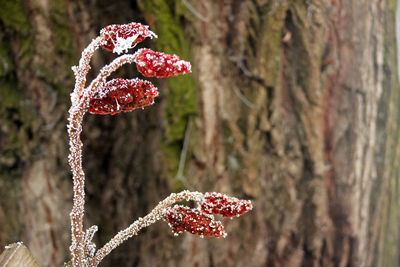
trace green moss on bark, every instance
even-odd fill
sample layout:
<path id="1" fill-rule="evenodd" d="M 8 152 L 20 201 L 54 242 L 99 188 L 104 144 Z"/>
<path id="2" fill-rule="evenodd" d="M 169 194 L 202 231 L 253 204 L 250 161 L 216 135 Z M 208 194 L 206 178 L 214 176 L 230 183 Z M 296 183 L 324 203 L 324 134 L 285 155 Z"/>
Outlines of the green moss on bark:
<path id="1" fill-rule="evenodd" d="M 0 176 L 10 177 L 14 175 L 19 176 L 19 163 L 29 161 L 38 141 L 39 136 L 36 133 L 38 129 L 38 119 L 30 101 L 25 99 L 25 94 L 19 89 L 15 80 L 10 80 L 8 81 L 3 79 L 0 92 L 0 139 L 3 139 L 0 156 Z M 12 170 L 16 170 L 15 174 Z"/>
<path id="2" fill-rule="evenodd" d="M 33 38 L 33 30 L 32 26 L 29 21 L 28 15 L 22 0 L 11 1 L 5 0 L 0 0 L 0 19 L 5 28 L 4 32 L 8 39 L 14 39 L 13 46 L 13 51 L 18 59 L 21 68 L 25 68 L 29 63 L 32 55 L 34 51 Z M 4 49 L 3 44 L 0 50 Z"/>
<path id="3" fill-rule="evenodd" d="M 165 136 L 162 146 L 165 158 L 167 162 L 170 176 L 175 176 L 179 165 L 179 157 L 189 116 L 197 112 L 197 99 L 195 83 L 191 74 L 182 76 L 168 78 L 168 94 L 166 97 L 166 122 Z M 170 54 L 177 54 L 180 58 L 190 61 L 191 57 L 189 44 L 185 37 L 181 22 L 183 15 L 183 11 L 179 0 L 178 2 L 165 0 L 147 0 L 140 2 L 142 9 L 146 15 L 146 19 L 152 29 L 160 37 L 155 42 L 157 49 Z"/>
<path id="4" fill-rule="evenodd" d="M 384 40 L 385 46 L 384 62 L 385 78 L 383 82 L 384 93 L 381 105 L 380 110 L 384 109 L 389 115 L 384 117 L 388 118 L 387 124 L 383 131 L 388 135 L 386 147 L 386 152 L 385 159 L 382 194 L 384 199 L 383 209 L 376 212 L 380 218 L 384 218 L 380 224 L 379 243 L 375 252 L 376 256 L 374 257 L 373 266 L 397 266 L 399 263 L 399 250 L 400 238 L 399 225 L 400 215 L 399 211 L 400 201 L 400 195 L 399 197 L 400 187 L 399 177 L 400 171 L 400 154 L 398 149 L 400 138 L 400 103 L 398 72 L 398 67 L 395 35 L 395 27 L 397 0 L 389 0 L 387 4 L 385 18 L 385 36 Z M 373 199 L 373 201 L 381 201 L 378 199 Z"/>
<path id="5" fill-rule="evenodd" d="M 249 66 L 257 76 L 263 79 L 265 85 L 270 86 L 276 86 L 277 81 L 280 72 L 281 60 L 280 56 L 281 54 L 282 35 L 286 14 L 288 8 L 288 4 L 277 5 L 272 2 L 264 8 L 266 9 L 263 16 L 258 16 L 259 10 L 251 10 L 255 13 L 251 18 L 250 24 L 252 25 L 256 32 L 250 34 L 250 43 L 254 43 L 258 49 L 255 51 L 254 60 L 249 62 Z"/>
<path id="6" fill-rule="evenodd" d="M 75 50 L 71 28 L 69 24 L 68 18 L 66 13 L 67 8 L 66 8 L 64 0 L 53 0 L 52 3 L 52 7 L 50 15 L 50 19 L 52 30 L 55 34 L 54 35 L 54 44 L 58 54 L 63 61 L 63 66 L 71 66 L 76 64 L 75 54 Z M 72 72 L 68 72 L 71 77 L 72 79 Z"/>
<path id="7" fill-rule="evenodd" d="M 34 94 L 33 90 L 44 92 L 49 89 L 55 89 L 58 94 L 57 100 L 62 102 L 66 100 L 72 86 L 72 72 L 69 67 L 75 62 L 75 50 L 71 31 L 66 10 L 65 1 L 61 0 L 51 1 L 50 9 L 46 11 L 40 9 L 35 3 L 25 2 L 21 0 L 10 1 L 6 0 L 0 0 L 0 126 L 0 139 L 3 140 L 0 149 L 0 176 L 3 170 L 20 169 L 19 163 L 24 162 L 30 158 L 38 143 L 40 119 L 36 114 L 36 105 L 41 105 L 45 103 L 34 103 L 26 93 Z M 32 78 L 47 86 L 45 88 L 32 86 Z M 43 30 L 49 30 L 51 34 L 48 39 L 46 34 L 42 34 Z M 41 25 L 33 16 L 38 16 L 44 20 L 40 20 Z M 35 10 L 28 14 L 27 9 Z M 38 22 L 32 25 L 30 20 Z"/>
<path id="8" fill-rule="evenodd" d="M 34 52 L 33 29 L 30 23 L 23 1 L 14 1 L 0 0 L 0 19 L 3 29 L 0 30 L 0 139 L 2 142 L 0 149 L 0 177 L 10 179 L 11 177 L 20 175 L 19 170 L 19 164 L 24 161 L 28 160 L 37 142 L 37 135 L 34 134 L 36 128 L 35 126 L 37 118 L 33 107 L 30 101 L 26 99 L 25 92 L 18 83 L 17 76 L 16 62 L 18 62 L 18 67 L 22 70 L 28 69 Z M 2 183 L 7 183 L 5 179 Z"/>
<path id="9" fill-rule="evenodd" d="M 12 1 L 6 0 L 0 0 L 0 17 L 2 21 L 6 27 L 15 31 L 24 34 L 22 33 L 28 34 L 31 28 L 24 6 L 23 0 L 16 0 Z"/>
<path id="10" fill-rule="evenodd" d="M 14 68 L 14 64 L 11 57 L 10 56 L 10 48 L 8 44 L 5 40 L 5 36 L 0 31 L 0 77 L 4 77 L 9 74 L 11 73 L 11 72 Z"/>

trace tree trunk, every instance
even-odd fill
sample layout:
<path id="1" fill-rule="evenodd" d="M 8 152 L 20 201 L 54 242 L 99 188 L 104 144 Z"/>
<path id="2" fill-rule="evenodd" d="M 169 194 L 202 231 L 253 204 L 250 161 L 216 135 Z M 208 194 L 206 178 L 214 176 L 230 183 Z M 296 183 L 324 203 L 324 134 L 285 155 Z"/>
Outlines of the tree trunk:
<path id="1" fill-rule="evenodd" d="M 86 228 L 95 223 L 100 228 L 96 242 L 100 246 L 139 216 L 143 216 L 170 193 L 184 189 L 203 191 L 218 191 L 254 201 L 253 211 L 233 221 L 223 221 L 229 236 L 225 239 L 201 239 L 188 234 L 174 237 L 165 223 L 157 223 L 120 247 L 105 259 L 104 266 L 399 266 L 399 138 L 399 100 L 395 39 L 395 11 L 398 4 L 393 0 L 273 0 L 181 1 L 159 0 L 124 1 L 0 0 L 0 177 L 0 246 L 22 240 L 42 266 L 59 266 L 70 258 L 68 250 L 70 239 L 68 215 L 71 207 L 72 188 L 67 158 L 66 118 L 73 81 L 71 66 L 77 64 L 81 52 L 102 27 L 116 23 L 141 22 L 149 25 L 159 38 L 143 44 L 191 61 L 194 74 L 154 82 L 159 86 L 160 96 L 152 108 L 114 116 L 86 116 L 83 134 L 87 197 Z M 91 77 L 114 56 L 104 51 L 95 55 Z M 139 75 L 128 65 L 114 77 L 134 77 Z"/>

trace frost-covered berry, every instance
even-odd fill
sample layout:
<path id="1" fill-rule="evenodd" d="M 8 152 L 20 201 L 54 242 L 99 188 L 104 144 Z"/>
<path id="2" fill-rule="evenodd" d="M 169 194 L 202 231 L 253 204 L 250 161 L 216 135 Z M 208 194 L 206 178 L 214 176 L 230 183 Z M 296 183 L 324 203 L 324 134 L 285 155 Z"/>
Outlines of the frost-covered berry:
<path id="1" fill-rule="evenodd" d="M 94 96 L 90 99 L 89 108 L 89 112 L 95 114 L 102 114 L 100 115 L 110 114 L 114 115 L 120 112 L 128 112 L 138 108 L 142 108 L 150 105 L 154 103 L 154 98 L 159 95 L 157 89 L 151 82 L 138 79 L 138 78 L 128 80 L 119 78 L 111 80 L 104 84 Z"/>
<path id="2" fill-rule="evenodd" d="M 174 207 L 170 207 L 165 210 L 164 217 L 168 223 L 175 235 L 177 235 L 186 231 L 193 234 L 199 235 L 202 237 L 225 237 L 226 235 L 222 223 L 214 220 L 212 216 L 203 213 L 199 210 L 179 205 L 175 205 Z"/>
<path id="3" fill-rule="evenodd" d="M 135 62 L 136 62 L 138 71 L 142 74 L 147 77 L 154 77 L 163 78 L 171 76 L 176 76 L 182 74 L 186 74 L 191 72 L 191 66 L 189 62 L 182 60 L 177 56 L 151 50 L 151 49 L 144 48 L 139 50 L 134 54 L 136 55 Z"/>
<path id="4" fill-rule="evenodd" d="M 148 29 L 148 26 L 137 23 L 130 23 L 128 24 L 118 24 L 110 25 L 104 28 L 100 31 L 101 41 L 101 47 L 105 49 L 119 54 L 133 47 L 138 43 L 142 42 L 145 38 L 150 37 L 150 38 L 158 36 Z"/>
<path id="5" fill-rule="evenodd" d="M 208 192 L 204 194 L 204 199 L 200 203 L 200 208 L 204 213 L 212 215 L 221 215 L 224 217 L 232 217 L 239 216 L 243 214 L 252 209 L 251 201 L 247 200 L 242 200 L 219 193 L 215 192 Z"/>

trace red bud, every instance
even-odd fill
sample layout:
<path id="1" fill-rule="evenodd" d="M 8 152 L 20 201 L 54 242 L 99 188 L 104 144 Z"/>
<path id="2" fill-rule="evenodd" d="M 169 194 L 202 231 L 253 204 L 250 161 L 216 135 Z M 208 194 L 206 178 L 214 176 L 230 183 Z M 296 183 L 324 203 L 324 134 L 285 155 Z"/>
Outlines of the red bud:
<path id="1" fill-rule="evenodd" d="M 186 231 L 196 235 L 214 237 L 225 237 L 225 232 L 222 223 L 218 221 L 214 221 L 212 216 L 204 214 L 200 210 L 188 208 L 184 206 L 176 205 L 171 208 L 167 208 L 165 212 L 165 219 L 169 224 L 176 236 L 177 235 Z"/>
<path id="2" fill-rule="evenodd" d="M 204 200 L 200 203 L 200 207 L 203 212 L 207 214 L 214 215 L 220 214 L 224 217 L 232 217 L 239 216 L 243 214 L 252 209 L 251 201 L 247 200 L 242 200 L 219 193 L 215 192 L 206 192 L 204 198 Z"/>
<path id="3" fill-rule="evenodd" d="M 154 77 L 163 78 L 171 76 L 176 76 L 182 74 L 186 74 L 191 72 L 191 66 L 189 62 L 182 60 L 176 55 L 171 55 L 164 53 L 160 52 L 156 52 L 150 49 L 143 48 L 136 52 L 136 57 L 135 61 L 137 64 L 137 68 L 140 73 L 147 77 Z"/>
<path id="4" fill-rule="evenodd" d="M 145 38 L 150 37 L 157 37 L 153 32 L 148 29 L 148 26 L 143 25 L 139 23 L 120 24 L 110 25 L 104 28 L 100 31 L 101 41 L 101 47 L 107 50 L 115 52 L 119 54 L 128 49 L 134 47 L 138 43 L 142 42 Z"/>
<path id="5" fill-rule="evenodd" d="M 110 114 L 114 115 L 120 112 L 128 112 L 138 108 L 142 108 L 153 104 L 155 96 L 158 96 L 158 91 L 151 82 L 138 79 L 139 78 L 128 80 L 118 78 L 111 80 L 103 85 L 97 93 L 90 99 L 89 112 L 96 114 L 102 114 L 100 115 Z"/>

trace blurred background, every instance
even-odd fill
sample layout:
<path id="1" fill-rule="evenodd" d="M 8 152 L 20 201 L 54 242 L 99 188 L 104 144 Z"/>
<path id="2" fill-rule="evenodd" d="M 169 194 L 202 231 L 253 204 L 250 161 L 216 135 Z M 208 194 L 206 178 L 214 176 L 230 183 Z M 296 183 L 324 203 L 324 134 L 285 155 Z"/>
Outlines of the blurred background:
<path id="1" fill-rule="evenodd" d="M 67 162 L 68 148 L 66 121 L 74 79 L 71 66 L 77 64 L 82 50 L 99 34 L 100 29 L 110 24 L 141 22 L 149 26 L 160 38 L 146 41 L 138 46 L 177 55 L 192 63 L 193 74 L 165 79 L 150 79 L 159 89 L 160 95 L 152 107 L 114 116 L 86 115 L 83 133 L 84 152 L 83 164 L 87 177 L 86 227 L 95 224 L 100 227 L 95 241 L 100 246 L 139 216 L 143 216 L 170 193 L 182 190 L 217 191 L 253 201 L 254 210 L 235 220 L 222 220 L 229 235 L 226 239 L 199 238 L 186 233 L 175 238 L 165 222 L 158 222 L 108 255 L 100 266 L 400 266 L 399 209 L 399 91 L 395 28 L 397 0 L 112 0 L 0 0 L 0 253 L 5 244 L 22 240 L 42 266 L 58 266 L 69 260 L 70 230 L 69 212 L 72 206 L 71 173 Z M 117 55 L 105 51 L 95 53 L 89 79 Z M 113 77 L 141 77 L 133 64 L 120 69 Z"/>

